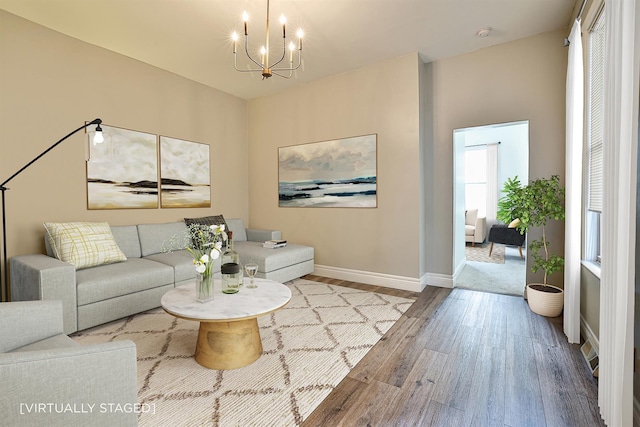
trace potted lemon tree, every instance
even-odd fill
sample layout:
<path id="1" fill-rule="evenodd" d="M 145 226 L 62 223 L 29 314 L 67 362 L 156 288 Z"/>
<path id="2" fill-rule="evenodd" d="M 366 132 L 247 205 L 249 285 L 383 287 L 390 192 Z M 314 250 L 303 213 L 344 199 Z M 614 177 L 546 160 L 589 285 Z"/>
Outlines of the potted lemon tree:
<path id="1" fill-rule="evenodd" d="M 520 222 L 517 228 L 523 233 L 533 227 L 541 227 L 541 237 L 528 243 L 528 253 L 533 261 L 532 272 L 543 271 L 543 283 L 531 283 L 527 285 L 527 297 L 529 305 L 532 311 L 543 316 L 552 317 L 559 316 L 563 309 L 564 295 L 563 289 L 548 283 L 548 278 L 552 273 L 563 270 L 565 260 L 562 256 L 550 253 L 550 244 L 545 227 L 550 220 L 565 220 L 564 202 L 565 196 L 565 190 L 560 184 L 559 175 L 554 175 L 548 179 L 544 178 L 535 180 L 515 191 Z"/>

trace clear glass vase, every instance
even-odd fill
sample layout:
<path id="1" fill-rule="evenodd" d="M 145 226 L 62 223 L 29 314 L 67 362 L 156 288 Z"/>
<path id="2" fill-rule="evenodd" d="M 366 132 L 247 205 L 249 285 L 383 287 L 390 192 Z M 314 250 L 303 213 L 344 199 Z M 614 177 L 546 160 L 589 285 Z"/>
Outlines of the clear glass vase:
<path id="1" fill-rule="evenodd" d="M 202 303 L 210 301 L 214 299 L 213 286 L 214 281 L 212 273 L 200 273 L 196 275 L 196 290 L 197 296 L 196 300 Z"/>

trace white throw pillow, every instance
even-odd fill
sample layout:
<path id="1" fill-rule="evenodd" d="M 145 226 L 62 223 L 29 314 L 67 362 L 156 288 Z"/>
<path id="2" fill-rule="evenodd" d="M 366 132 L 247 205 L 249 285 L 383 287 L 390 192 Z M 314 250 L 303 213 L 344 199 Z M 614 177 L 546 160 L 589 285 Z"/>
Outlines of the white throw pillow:
<path id="1" fill-rule="evenodd" d="M 78 269 L 91 267 L 99 265 L 125 261 L 126 257 L 116 243 L 108 223 L 70 222 L 72 223 L 44 223 L 47 238 L 55 256 L 62 261 L 73 264 Z"/>
<path id="2" fill-rule="evenodd" d="M 510 224 L 509 222 L 508 228 L 516 228 L 521 222 L 519 218 L 515 218 Z"/>

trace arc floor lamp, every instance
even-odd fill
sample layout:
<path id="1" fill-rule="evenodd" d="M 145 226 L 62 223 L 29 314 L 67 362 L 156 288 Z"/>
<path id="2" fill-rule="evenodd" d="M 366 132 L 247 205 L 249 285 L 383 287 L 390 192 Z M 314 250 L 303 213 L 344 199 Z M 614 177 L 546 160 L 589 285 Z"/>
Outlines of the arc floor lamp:
<path id="1" fill-rule="evenodd" d="M 67 139 L 76 133 L 92 125 L 96 125 L 94 139 L 93 143 L 100 143 L 104 141 L 101 125 L 102 120 L 97 118 L 92 121 L 87 123 L 71 132 L 59 140 L 41 153 L 0 184 L 0 190 L 2 194 L 2 216 L 3 256 L 2 268 L 4 268 L 4 274 L 2 284 L 0 291 L 2 303 L 8 301 L 9 292 L 8 279 L 8 265 L 7 248 L 6 225 L 5 192 L 10 189 L 5 186 L 17 176 L 46 154 Z"/>

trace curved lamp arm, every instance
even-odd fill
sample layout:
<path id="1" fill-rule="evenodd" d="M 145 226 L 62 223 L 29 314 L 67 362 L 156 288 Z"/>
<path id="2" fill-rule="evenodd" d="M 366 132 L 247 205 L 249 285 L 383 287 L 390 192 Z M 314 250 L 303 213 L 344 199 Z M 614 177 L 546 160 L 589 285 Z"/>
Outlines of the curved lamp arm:
<path id="1" fill-rule="evenodd" d="M 2 194 L 2 225 L 3 247 L 3 258 L 4 280 L 0 289 L 0 298 L 2 302 L 8 301 L 8 266 L 7 251 L 6 228 L 5 196 L 5 192 L 10 189 L 4 186 L 46 154 L 74 134 L 92 125 L 97 125 L 96 129 L 97 133 L 102 131 L 101 127 L 102 119 L 97 118 L 92 121 L 76 129 L 68 134 L 52 145 L 21 168 L 0 184 L 0 190 Z"/>
<path id="2" fill-rule="evenodd" d="M 40 154 L 21 168 L 7 179 L 0 185 L 0 190 L 4 191 L 9 189 L 4 186 L 22 172 L 65 140 L 79 131 L 84 129 L 91 125 L 97 125 L 96 131 L 102 132 L 100 125 L 103 120 L 97 118 L 92 121 L 82 126 L 71 132 L 62 138 Z"/>

